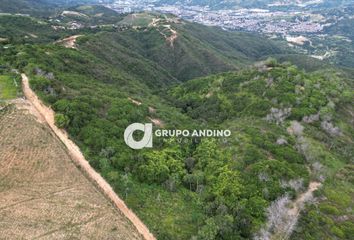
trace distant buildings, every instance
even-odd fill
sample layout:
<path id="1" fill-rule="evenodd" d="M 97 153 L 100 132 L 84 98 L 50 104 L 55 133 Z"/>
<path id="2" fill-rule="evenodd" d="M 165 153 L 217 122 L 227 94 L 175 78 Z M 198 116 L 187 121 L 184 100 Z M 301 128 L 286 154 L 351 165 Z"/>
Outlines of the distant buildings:
<path id="1" fill-rule="evenodd" d="M 315 17 L 311 18 L 312 14 L 304 12 L 293 12 L 271 11 L 267 9 L 240 9 L 212 10 L 206 6 L 184 6 L 176 4 L 177 5 L 155 5 L 156 0 L 139 0 L 135 1 L 129 0 L 118 0 L 114 3 L 107 6 L 121 13 L 127 13 L 141 11 L 156 11 L 166 13 L 170 13 L 187 20 L 199 23 L 206 25 L 219 26 L 225 29 L 235 29 L 253 32 L 268 33 L 276 33 L 284 35 L 294 33 L 315 33 L 323 31 L 323 23 L 314 21 Z"/>

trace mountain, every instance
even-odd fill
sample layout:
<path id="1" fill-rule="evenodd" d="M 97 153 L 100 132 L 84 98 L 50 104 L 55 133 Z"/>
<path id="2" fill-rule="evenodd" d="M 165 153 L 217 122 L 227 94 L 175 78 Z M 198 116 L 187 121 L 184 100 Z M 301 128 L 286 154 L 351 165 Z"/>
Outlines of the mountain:
<path id="1" fill-rule="evenodd" d="M 33 13 L 48 15 L 48 11 L 54 6 L 45 0 L 20 0 L 16 1 L 16 4 L 13 4 L 13 1 L 9 0 L 0 0 L 0 13 L 14 13 L 31 14 L 35 14 Z"/>
<path id="2" fill-rule="evenodd" d="M 65 127 L 81 148 L 90 162 L 111 184 L 114 188 L 139 215 L 159 239 L 189 239 L 193 236 L 203 239 L 211 235 L 211 239 L 227 239 L 232 236 L 250 239 L 264 230 L 272 217 L 267 214 L 273 203 L 281 200 L 288 204 L 280 210 L 287 214 L 287 206 L 300 197 L 312 183 L 322 183 L 320 203 L 320 211 L 306 208 L 316 218 L 311 220 L 305 216 L 299 219 L 303 232 L 323 238 L 343 235 L 342 239 L 350 239 L 350 219 L 337 222 L 337 217 L 343 216 L 353 203 L 350 197 L 351 184 L 350 179 L 353 148 L 352 137 L 354 132 L 351 120 L 353 95 L 351 91 L 351 81 L 342 73 L 331 70 L 312 73 L 306 73 L 288 63 L 280 64 L 271 59 L 244 70 L 220 74 L 192 80 L 172 87 L 166 92 L 155 93 L 155 88 L 142 84 L 141 79 L 128 78 L 118 70 L 91 54 L 58 46 L 45 46 L 33 48 L 28 46 L 19 49 L 20 53 L 12 66 L 19 67 L 26 61 L 23 71 L 29 74 L 32 86 L 41 98 L 66 120 L 58 122 L 59 126 Z M 157 138 L 152 150 L 134 151 L 128 148 L 121 137 L 128 123 L 153 121 L 160 127 L 170 129 L 194 129 L 207 128 L 230 129 L 234 136 L 225 142 L 210 139 L 201 142 L 178 144 L 178 139 L 160 142 Z M 274 230 L 278 234 L 285 234 L 281 227 L 289 223 L 285 214 L 283 224 Z M 316 224 L 316 219 L 328 219 L 328 224 L 317 224 L 315 229 L 306 223 Z M 341 197 L 335 198 L 330 194 L 337 191 L 336 185 L 341 185 Z M 294 233 L 299 238 L 303 237 L 299 231 Z"/>
<path id="3" fill-rule="evenodd" d="M 111 1 L 87 0 L 16 0 L 15 4 L 13 0 L 0 0 L 0 13 L 17 13 L 34 15 L 39 16 L 48 16 L 55 13 L 61 8 L 76 5 L 102 3 L 107 3 Z"/>
<path id="4" fill-rule="evenodd" d="M 123 17 L 115 11 L 100 5 L 80 5 L 78 6 L 73 6 L 69 7 L 64 10 L 60 11 L 57 15 L 52 18 L 53 20 L 68 24 L 73 23 L 77 23 L 83 26 L 87 27 L 101 25 L 115 24 L 123 19 Z"/>
<path id="5" fill-rule="evenodd" d="M 63 10 L 48 20 L 31 18 L 24 16 L 0 16 L 0 37 L 12 43 L 45 43 L 60 42 L 67 37 L 78 35 L 75 48 L 91 54 L 125 74 L 128 78 L 133 77 L 152 87 L 162 87 L 205 75 L 238 69 L 258 59 L 266 58 L 270 55 L 286 54 L 290 51 L 285 47 L 254 34 L 222 31 L 222 29 L 190 23 L 172 16 L 149 13 L 132 14 L 124 17 L 109 9 L 99 6 L 90 6 L 85 5 L 77 7 L 71 7 L 67 10 Z"/>
<path id="6" fill-rule="evenodd" d="M 101 174 L 125 202 L 144 222 L 158 239 L 329 239 L 351 239 L 353 226 L 353 154 L 354 150 L 353 105 L 353 69 L 339 69 L 328 63 L 323 63 L 293 52 L 283 45 L 255 34 L 232 32 L 187 22 L 174 16 L 155 13 L 138 13 L 121 15 L 99 6 L 81 5 L 60 9 L 49 17 L 0 15 L 0 97 L 7 98 L 20 96 L 18 73 L 25 73 L 29 78 L 31 87 L 42 101 L 54 110 L 56 125 L 66 130 L 93 167 Z M 153 130 L 231 130 L 230 138 L 170 137 L 154 137 L 153 148 L 134 150 L 128 147 L 123 138 L 125 129 L 132 123 L 154 123 Z M 35 147 L 45 147 L 45 143 L 36 142 Z M 9 131 L 8 125 L 0 124 L 0 128 Z M 289 60 L 299 65 L 295 66 Z"/>
<path id="7" fill-rule="evenodd" d="M 213 73 L 221 72 L 236 69 L 260 58 L 275 54 L 286 53 L 286 50 L 270 41 L 259 36 L 250 34 L 226 32 L 218 28 L 206 27 L 201 25 L 189 23 L 172 16 L 143 13 L 126 16 L 119 24 L 127 29 L 116 32 L 102 32 L 84 39 L 79 47 L 101 56 L 112 64 L 123 67 L 129 67 L 129 65 L 123 63 L 132 58 L 137 59 L 137 58 L 146 59 L 157 67 L 161 67 L 172 76 L 171 80 L 176 79 L 181 81 L 185 81 L 196 77 L 203 76 Z M 144 72 L 140 77 L 148 77 Z M 138 70 L 134 74 L 140 74 Z M 116 53 L 113 56 L 110 52 Z M 134 22 L 130 22 L 133 17 Z"/>

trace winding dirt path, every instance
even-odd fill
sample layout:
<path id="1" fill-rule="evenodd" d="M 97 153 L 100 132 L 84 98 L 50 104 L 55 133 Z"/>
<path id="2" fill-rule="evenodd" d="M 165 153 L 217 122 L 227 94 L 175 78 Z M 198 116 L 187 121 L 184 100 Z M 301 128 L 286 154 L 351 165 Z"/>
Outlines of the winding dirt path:
<path id="1" fill-rule="evenodd" d="M 174 43 L 178 37 L 178 35 L 177 31 L 176 31 L 170 27 L 172 26 L 170 25 L 166 25 L 166 27 L 170 30 L 172 34 L 171 36 L 167 38 L 167 41 L 170 42 L 170 46 L 173 47 L 174 47 Z"/>
<path id="2" fill-rule="evenodd" d="M 314 191 L 318 190 L 321 185 L 321 183 L 319 182 L 310 182 L 309 186 L 306 192 L 303 193 L 297 198 L 293 204 L 293 209 L 292 207 L 289 211 L 289 215 L 294 216 L 298 216 L 300 213 L 305 203 L 311 198 Z"/>
<path id="3" fill-rule="evenodd" d="M 305 204 L 313 198 L 313 192 L 314 192 L 320 188 L 322 184 L 319 182 L 314 181 L 310 182 L 307 190 L 303 193 L 298 196 L 296 200 L 292 202 L 292 208 L 288 209 L 287 214 L 286 212 L 287 217 L 289 220 L 286 227 L 285 228 L 284 237 L 280 238 L 284 240 L 285 240 L 290 238 L 297 223 L 302 210 L 304 209 Z M 278 239 L 279 236 L 275 236 L 277 237 L 271 239 Z"/>
<path id="4" fill-rule="evenodd" d="M 42 119 L 46 122 L 58 138 L 61 140 L 68 150 L 69 154 L 73 160 L 80 168 L 97 186 L 112 202 L 133 224 L 141 235 L 147 240 L 155 240 L 155 238 L 144 224 L 125 204 L 123 200 L 121 200 L 111 187 L 89 164 L 81 152 L 78 146 L 74 142 L 69 139 L 68 135 L 65 131 L 58 128 L 55 124 L 54 118 L 55 114 L 52 109 L 44 105 L 30 87 L 28 78 L 25 74 L 21 74 L 22 78 L 22 86 L 24 95 L 40 114 Z"/>

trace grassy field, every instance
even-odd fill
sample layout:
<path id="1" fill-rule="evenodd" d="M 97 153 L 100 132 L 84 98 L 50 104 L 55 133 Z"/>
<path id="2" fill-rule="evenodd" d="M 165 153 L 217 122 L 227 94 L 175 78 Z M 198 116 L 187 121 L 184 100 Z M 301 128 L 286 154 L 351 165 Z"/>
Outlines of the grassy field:
<path id="1" fill-rule="evenodd" d="M 15 79 L 11 77 L 6 75 L 0 75 L 0 99 L 5 100 L 16 98 L 18 94 L 18 84 Z"/>

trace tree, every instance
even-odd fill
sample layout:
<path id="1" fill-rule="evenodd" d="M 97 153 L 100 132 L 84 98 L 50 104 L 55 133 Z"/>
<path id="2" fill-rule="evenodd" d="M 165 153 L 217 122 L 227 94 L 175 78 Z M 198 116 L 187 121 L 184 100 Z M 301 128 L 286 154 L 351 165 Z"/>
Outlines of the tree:
<path id="1" fill-rule="evenodd" d="M 203 172 L 199 170 L 197 170 L 193 172 L 193 173 L 185 175 L 183 179 L 184 183 L 188 186 L 191 191 L 196 191 L 198 190 L 200 185 L 204 183 L 204 181 L 205 177 Z"/>
<path id="2" fill-rule="evenodd" d="M 178 185 L 183 178 L 187 171 L 184 168 L 184 163 L 180 149 L 176 148 L 166 148 L 159 151 L 149 151 L 143 154 L 146 161 L 139 167 L 139 172 L 140 172 L 139 176 L 142 181 L 147 181 L 151 183 L 155 182 L 156 183 L 162 183 L 173 179 L 174 184 Z"/>
<path id="3" fill-rule="evenodd" d="M 210 218 L 206 220 L 206 224 L 202 227 L 198 233 L 198 238 L 196 239 L 205 240 L 215 240 L 219 230 L 218 226 L 213 218 Z"/>
<path id="4" fill-rule="evenodd" d="M 66 115 L 59 113 L 58 112 L 55 116 L 55 122 L 56 126 L 60 127 L 58 128 L 63 128 L 67 127 L 70 122 L 70 120 Z"/>
<path id="5" fill-rule="evenodd" d="M 220 173 L 216 179 L 215 183 L 213 183 L 212 187 L 212 191 L 216 198 L 218 200 L 222 203 L 225 203 L 228 207 L 233 208 L 237 205 L 235 205 L 241 194 L 243 186 L 242 186 L 240 178 L 240 174 L 235 170 L 231 170 L 228 166 L 226 166 L 218 170 Z"/>

